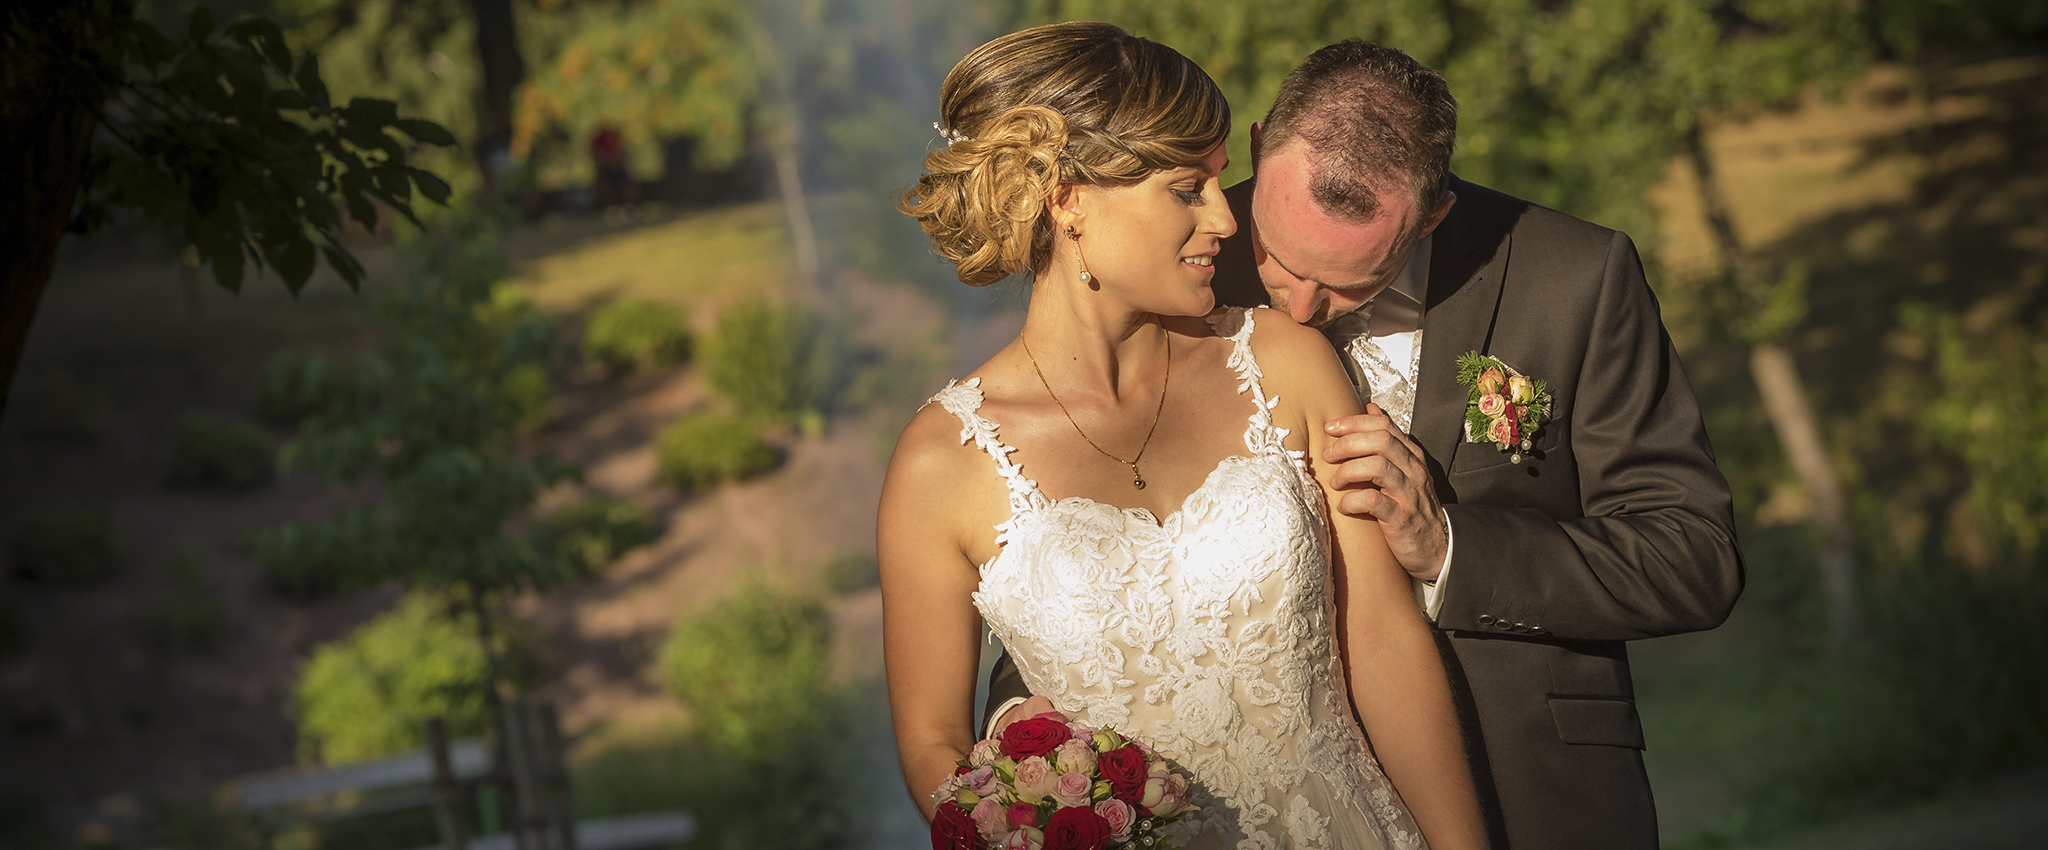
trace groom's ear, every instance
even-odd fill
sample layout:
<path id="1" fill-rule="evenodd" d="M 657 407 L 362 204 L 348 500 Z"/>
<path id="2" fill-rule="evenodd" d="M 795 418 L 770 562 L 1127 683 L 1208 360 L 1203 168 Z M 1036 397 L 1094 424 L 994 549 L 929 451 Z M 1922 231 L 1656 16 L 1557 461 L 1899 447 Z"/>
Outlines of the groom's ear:
<path id="1" fill-rule="evenodd" d="M 1262 122 L 1255 122 L 1250 126 L 1249 135 L 1249 147 L 1252 171 L 1256 175 L 1262 143 Z"/>
<path id="2" fill-rule="evenodd" d="M 1421 234 L 1426 236 L 1433 232 L 1442 222 L 1454 205 L 1457 199 L 1456 193 L 1446 189 L 1432 211 Z"/>

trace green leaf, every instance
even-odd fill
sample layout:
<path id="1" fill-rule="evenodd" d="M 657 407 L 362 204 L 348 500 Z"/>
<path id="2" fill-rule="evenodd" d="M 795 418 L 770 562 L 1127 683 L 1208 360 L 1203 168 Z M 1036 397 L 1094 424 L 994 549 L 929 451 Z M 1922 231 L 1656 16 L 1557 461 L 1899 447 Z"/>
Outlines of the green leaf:
<path id="1" fill-rule="evenodd" d="M 358 289 L 364 275 L 363 267 L 345 247 L 332 243 L 320 246 L 320 251 L 327 261 L 330 267 L 334 269 L 351 289 Z"/>
<path id="2" fill-rule="evenodd" d="M 294 81 L 297 87 L 311 98 L 316 108 L 322 111 L 332 110 L 330 97 L 319 72 L 318 59 L 316 54 L 309 52 L 304 55 L 298 70 L 294 76 Z"/>
<path id="3" fill-rule="evenodd" d="M 374 98 L 356 97 L 342 110 L 344 119 L 350 123 L 363 125 L 371 129 L 380 129 L 393 125 L 398 119 L 396 102 Z"/>
<path id="4" fill-rule="evenodd" d="M 250 18 L 234 24 L 226 30 L 228 34 L 242 38 L 256 48 L 279 73 L 288 74 L 292 71 L 292 56 L 282 31 L 276 23 L 264 18 Z"/>
<path id="5" fill-rule="evenodd" d="M 421 194 L 434 203 L 445 205 L 451 194 L 451 189 L 448 183 L 436 175 L 423 169 L 411 168 L 410 173 Z"/>
<path id="6" fill-rule="evenodd" d="M 421 119 L 398 119 L 392 124 L 419 143 L 440 146 L 453 146 L 459 144 L 453 134 L 437 123 Z"/>
<path id="7" fill-rule="evenodd" d="M 295 295 L 301 290 L 314 269 L 316 255 L 314 244 L 302 234 L 293 234 L 270 259 L 283 279 L 288 289 Z"/>
<path id="8" fill-rule="evenodd" d="M 225 252 L 209 254 L 202 250 L 202 256 L 212 267 L 217 283 L 232 292 L 239 293 L 244 267 L 244 257 L 239 245 L 235 245 Z"/>
<path id="9" fill-rule="evenodd" d="M 189 18 L 188 35 L 190 41 L 196 45 L 204 42 L 214 29 L 214 23 L 210 10 L 203 6 L 194 10 Z"/>

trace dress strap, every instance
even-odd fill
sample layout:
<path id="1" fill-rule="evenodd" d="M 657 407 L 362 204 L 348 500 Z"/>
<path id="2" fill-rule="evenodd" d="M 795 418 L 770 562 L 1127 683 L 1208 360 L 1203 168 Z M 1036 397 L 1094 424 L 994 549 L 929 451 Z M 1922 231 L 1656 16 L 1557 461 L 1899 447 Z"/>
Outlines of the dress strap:
<path id="1" fill-rule="evenodd" d="M 962 422 L 961 441 L 963 445 L 972 442 L 992 458 L 1009 491 L 1009 501 L 1013 514 L 1024 512 L 1032 507 L 1036 499 L 1041 499 L 1035 481 L 1024 477 L 1021 465 L 1008 458 L 1015 449 L 1003 443 L 998 436 L 998 425 L 977 413 L 984 399 L 979 376 L 965 381 L 952 381 L 927 402 L 939 404 Z"/>
<path id="2" fill-rule="evenodd" d="M 1215 331 L 1234 344 L 1228 362 L 1239 378 L 1238 393 L 1249 393 L 1254 403 L 1254 411 L 1249 419 L 1244 438 L 1247 449 L 1256 454 L 1269 451 L 1280 451 L 1300 466 L 1304 463 L 1299 452 L 1286 451 L 1284 439 L 1291 432 L 1274 424 L 1272 412 L 1279 402 L 1278 397 L 1267 397 L 1262 385 L 1263 373 L 1254 357 L 1251 342 L 1255 324 L 1253 315 L 1256 308 L 1235 308 L 1211 317 L 1210 321 Z"/>

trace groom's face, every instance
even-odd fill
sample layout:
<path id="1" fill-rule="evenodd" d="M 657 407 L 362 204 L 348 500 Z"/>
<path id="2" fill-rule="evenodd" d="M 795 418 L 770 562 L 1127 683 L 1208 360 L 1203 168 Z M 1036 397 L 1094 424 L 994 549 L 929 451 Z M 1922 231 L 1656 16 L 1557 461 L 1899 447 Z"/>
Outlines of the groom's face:
<path id="1" fill-rule="evenodd" d="M 1362 307 L 1395 280 L 1419 240 L 1441 216 L 1424 217 L 1410 192 L 1395 188 L 1377 193 L 1379 211 L 1366 222 L 1347 221 L 1327 214 L 1311 197 L 1312 159 L 1305 144 L 1290 143 L 1259 158 L 1251 212 L 1252 248 L 1260 277 L 1273 307 L 1288 312 L 1298 323 L 1318 327 Z"/>

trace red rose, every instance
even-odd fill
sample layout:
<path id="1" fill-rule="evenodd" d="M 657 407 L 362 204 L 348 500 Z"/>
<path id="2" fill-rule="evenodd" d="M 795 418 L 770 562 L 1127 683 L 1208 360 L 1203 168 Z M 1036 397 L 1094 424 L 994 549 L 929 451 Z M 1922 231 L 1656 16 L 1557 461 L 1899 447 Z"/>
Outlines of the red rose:
<path id="1" fill-rule="evenodd" d="M 954 801 L 948 801 L 938 806 L 931 826 L 932 850 L 979 850 L 980 841 L 976 826 L 968 810 Z"/>
<path id="2" fill-rule="evenodd" d="M 1044 831 L 1044 850 L 1103 850 L 1113 832 L 1105 818 L 1086 806 L 1076 806 L 1061 809 L 1054 813 Z"/>
<path id="3" fill-rule="evenodd" d="M 1149 774 L 1145 756 L 1137 747 L 1128 745 L 1102 753 L 1098 758 L 1098 771 L 1100 776 L 1110 783 L 1115 797 L 1136 806 L 1143 794 L 1143 789 Z"/>
<path id="4" fill-rule="evenodd" d="M 1002 731 L 1002 750 L 1005 756 L 1018 760 L 1050 754 L 1062 743 L 1072 737 L 1072 732 L 1065 723 L 1041 716 L 1012 724 Z"/>

